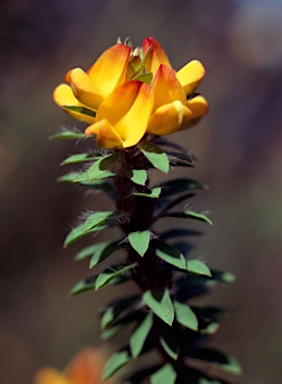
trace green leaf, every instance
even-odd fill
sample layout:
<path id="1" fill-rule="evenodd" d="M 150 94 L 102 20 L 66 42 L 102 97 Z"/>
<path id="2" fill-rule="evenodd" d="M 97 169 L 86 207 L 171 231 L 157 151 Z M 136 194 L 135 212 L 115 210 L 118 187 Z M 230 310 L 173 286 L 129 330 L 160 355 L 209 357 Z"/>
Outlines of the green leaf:
<path id="1" fill-rule="evenodd" d="M 133 195 L 145 197 L 154 198 L 159 198 L 161 191 L 161 187 L 157 187 L 153 188 L 150 192 L 151 193 L 136 193 L 138 192 L 133 193 Z"/>
<path id="2" fill-rule="evenodd" d="M 230 272 L 226 271 L 217 271 L 213 270 L 211 271 L 212 275 L 212 280 L 216 281 L 214 282 L 232 283 L 236 280 L 236 278 L 234 274 Z"/>
<path id="3" fill-rule="evenodd" d="M 193 162 L 194 158 L 191 155 L 177 152 L 168 152 L 167 154 L 171 165 L 176 166 L 193 167 Z"/>
<path id="4" fill-rule="evenodd" d="M 91 181 L 105 178 L 115 176 L 115 172 L 111 172 L 111 168 L 118 162 L 119 158 L 119 154 L 116 152 L 109 155 L 104 156 L 98 160 L 85 172 L 78 177 L 75 181 L 76 182 L 84 182 L 86 181 L 91 182 Z"/>
<path id="5" fill-rule="evenodd" d="M 101 155 L 98 156 L 93 154 L 87 153 L 81 153 L 83 154 L 78 154 L 72 155 L 65 159 L 61 164 L 62 165 L 75 164 L 83 162 L 94 161 L 95 161 L 101 158 Z"/>
<path id="6" fill-rule="evenodd" d="M 143 141 L 138 144 L 138 147 L 154 167 L 162 172 L 167 173 L 168 173 L 169 169 L 169 162 L 168 158 L 166 154 L 161 148 L 156 145 L 152 143 Z"/>
<path id="7" fill-rule="evenodd" d="M 211 276 L 211 272 L 209 268 L 208 268 L 206 264 L 196 259 L 192 259 L 194 260 L 187 260 L 187 268 L 188 272 L 200 275 Z"/>
<path id="8" fill-rule="evenodd" d="M 147 337 L 152 327 L 153 323 L 153 313 L 149 312 L 144 319 L 133 332 L 130 338 L 130 350 L 133 357 L 136 358 L 141 352 Z"/>
<path id="9" fill-rule="evenodd" d="M 192 330 L 197 331 L 198 329 L 198 320 L 195 314 L 188 305 L 179 302 L 175 300 L 173 303 L 174 305 L 176 319 L 179 323 Z"/>
<path id="10" fill-rule="evenodd" d="M 63 108 L 70 111 L 75 112 L 82 114 L 88 115 L 89 116 L 94 117 L 96 116 L 96 112 L 87 108 L 80 106 L 75 106 L 63 105 L 62 108 Z"/>
<path id="11" fill-rule="evenodd" d="M 82 172 L 71 172 L 69 173 L 59 177 L 58 179 L 57 177 L 57 181 L 59 182 L 62 182 L 73 183 L 75 179 L 77 179 L 81 173 Z"/>
<path id="12" fill-rule="evenodd" d="M 142 258 L 148 249 L 151 235 L 149 230 L 144 230 L 146 231 L 141 231 L 133 232 L 128 235 L 128 239 L 130 244 L 135 251 L 136 251 Z"/>
<path id="13" fill-rule="evenodd" d="M 127 264 L 121 264 L 106 268 L 98 277 L 97 276 L 95 290 L 97 290 L 107 285 L 115 278 L 119 276 L 125 272 L 133 268 L 138 264 L 134 263 L 129 265 Z"/>
<path id="14" fill-rule="evenodd" d="M 118 324 L 114 326 L 101 332 L 100 334 L 100 338 L 105 341 L 108 340 L 114 336 L 121 330 L 123 329 L 123 325 L 122 324 Z"/>
<path id="15" fill-rule="evenodd" d="M 130 180 L 136 184 L 144 186 L 146 182 L 147 178 L 147 173 L 146 171 L 142 169 L 138 170 L 134 169 L 129 169 L 127 170 L 126 171 L 126 175 Z"/>
<path id="16" fill-rule="evenodd" d="M 159 288 L 161 289 L 147 290 L 143 295 L 143 299 L 146 305 L 160 318 L 167 324 L 172 325 L 174 317 L 174 308 L 172 302 L 170 298 L 169 292 L 167 289 Z"/>
<path id="17" fill-rule="evenodd" d="M 78 282 L 79 283 L 76 283 L 72 289 L 71 288 L 70 295 L 73 296 L 89 290 L 95 289 L 96 283 L 96 276 L 92 276 L 88 278 Z"/>
<path id="18" fill-rule="evenodd" d="M 176 179 L 168 182 L 163 185 L 162 193 L 161 194 L 161 198 L 164 198 L 175 194 L 182 193 L 188 190 L 202 189 L 206 189 L 207 187 L 206 185 L 192 179 Z"/>
<path id="19" fill-rule="evenodd" d="M 111 219 L 121 217 L 125 215 L 119 212 L 113 211 L 102 211 L 100 212 L 96 212 L 92 214 L 87 217 L 84 223 L 84 231 L 88 231 L 95 228 L 96 227 Z"/>
<path id="20" fill-rule="evenodd" d="M 164 217 L 168 217 L 185 218 L 193 219 L 195 220 L 202 221 L 211 225 L 212 225 L 212 221 L 205 215 L 191 210 L 187 210 L 183 212 L 179 212 L 169 213 L 164 214 Z"/>
<path id="21" fill-rule="evenodd" d="M 174 384 L 176 380 L 177 376 L 177 375 L 173 368 L 171 364 L 165 364 L 165 365 L 152 375 L 151 374 L 150 380 L 150 384 Z"/>
<path id="22" fill-rule="evenodd" d="M 165 351 L 172 359 L 177 360 L 179 354 L 180 348 L 179 337 L 178 333 L 174 327 L 174 326 L 170 327 L 163 323 L 158 327 L 158 331 L 160 338 L 160 342 L 162 346 Z"/>
<path id="23" fill-rule="evenodd" d="M 186 261 L 184 255 L 180 252 L 174 247 L 164 242 L 157 240 L 152 244 L 154 244 L 152 248 L 157 256 L 168 263 L 181 269 L 185 269 L 186 271 Z"/>
<path id="24" fill-rule="evenodd" d="M 205 378 L 200 378 L 199 383 L 200 384 L 220 384 L 223 383 L 217 380 L 209 380 Z"/>
<path id="25" fill-rule="evenodd" d="M 104 329 L 106 328 L 119 318 L 131 312 L 133 306 L 139 302 L 140 300 L 140 296 L 131 296 L 124 299 L 122 299 L 118 300 L 110 305 L 106 310 L 102 316 L 101 321 L 101 328 Z"/>
<path id="26" fill-rule="evenodd" d="M 114 353 L 111 357 L 107 362 L 104 370 L 102 380 L 106 380 L 113 376 L 116 372 L 124 366 L 131 362 L 134 358 L 132 357 L 127 349 L 125 349 L 118 352 Z"/>
<path id="27" fill-rule="evenodd" d="M 210 348 L 199 348 L 192 350 L 189 356 L 193 358 L 206 361 L 210 363 L 215 367 L 224 371 L 225 372 L 236 375 L 241 375 L 242 371 L 241 367 L 238 361 L 234 357 Z"/>
<path id="28" fill-rule="evenodd" d="M 97 252 L 99 253 L 103 252 L 105 248 L 111 244 L 110 242 L 99 242 L 101 243 L 94 244 L 87 247 L 83 249 L 76 254 L 75 259 L 77 261 L 82 260 L 86 258 L 90 257 Z"/>
<path id="29" fill-rule="evenodd" d="M 64 130 L 64 131 L 58 133 L 51 136 L 50 138 L 53 139 L 61 140 L 68 139 L 87 139 L 88 137 L 83 133 L 79 131 L 68 130 Z"/>
<path id="30" fill-rule="evenodd" d="M 114 252 L 124 247 L 124 243 L 120 244 L 119 242 L 111 243 L 106 242 L 104 243 L 100 243 L 100 246 L 96 248 L 91 258 L 89 267 L 90 269 L 97 265 L 99 263 L 104 260 Z"/>
<path id="31" fill-rule="evenodd" d="M 149 73 L 141 73 L 136 75 L 133 79 L 134 80 L 138 80 L 146 83 L 150 85 L 152 81 L 153 75 L 150 71 Z"/>
<path id="32" fill-rule="evenodd" d="M 85 228 L 84 223 L 79 225 L 72 229 L 68 235 L 66 237 L 64 243 L 64 248 L 65 248 L 76 241 L 84 237 L 89 234 L 94 233 L 94 232 L 103 230 L 110 227 L 112 223 L 108 222 L 104 222 L 103 224 L 99 225 L 94 228 L 90 230 L 85 231 Z"/>

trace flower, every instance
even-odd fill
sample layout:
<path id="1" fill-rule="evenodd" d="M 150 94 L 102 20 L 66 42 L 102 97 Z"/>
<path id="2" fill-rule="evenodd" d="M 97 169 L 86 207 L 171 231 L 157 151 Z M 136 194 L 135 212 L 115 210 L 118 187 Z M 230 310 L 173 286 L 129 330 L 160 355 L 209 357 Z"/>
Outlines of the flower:
<path id="1" fill-rule="evenodd" d="M 148 37 L 143 40 L 142 47 L 132 50 L 129 45 L 120 43 L 109 48 L 103 53 L 86 73 L 79 67 L 69 71 L 65 78 L 67 84 L 60 84 L 55 90 L 53 96 L 56 103 L 75 118 L 90 124 L 85 131 L 86 136 L 95 135 L 97 145 L 103 148 L 126 148 L 137 144 L 145 134 L 162 135 L 167 135 L 183 129 L 189 128 L 197 123 L 208 111 L 208 104 L 204 97 L 194 94 L 195 90 L 205 74 L 205 70 L 202 64 L 196 60 L 191 61 L 178 71 L 173 69 L 165 52 L 159 43 L 153 37 Z"/>
<path id="2" fill-rule="evenodd" d="M 79 353 L 67 367 L 64 372 L 60 372 L 53 368 L 44 368 L 37 372 L 34 378 L 34 384 L 98 384 L 102 384 L 102 372 L 104 365 L 104 360 L 100 352 L 94 349 L 90 348 L 85 348 Z M 103 384 L 110 384 L 110 380 L 103 382 Z"/>
<path id="3" fill-rule="evenodd" d="M 205 74 L 205 70 L 202 64 L 196 60 L 191 61 L 177 72 L 172 69 L 169 61 L 162 47 L 155 39 L 149 37 L 143 40 L 143 54 L 150 53 L 146 65 L 146 70 L 152 72 L 154 76 L 152 87 L 154 99 L 154 104 L 153 113 L 149 121 L 147 129 L 147 133 L 159 135 L 165 135 L 173 133 L 179 130 L 189 128 L 197 123 L 208 111 L 208 104 L 205 98 L 199 95 L 194 96 L 193 93 L 199 84 Z"/>
<path id="4" fill-rule="evenodd" d="M 80 68 L 76 68 L 68 72 L 65 79 L 68 84 L 61 84 L 54 89 L 53 97 L 54 101 L 76 119 L 92 124 L 95 120 L 95 113 L 103 101 L 119 86 L 125 82 L 127 67 L 130 55 L 131 48 L 123 44 L 116 44 L 105 51 L 90 68 L 86 73 Z M 77 107 L 84 108 L 93 113 L 86 114 L 79 111 L 74 111 L 68 108 Z"/>
<path id="5" fill-rule="evenodd" d="M 136 80 L 132 80 L 125 83 L 119 87 L 103 102 L 98 110 L 95 123 L 89 126 L 85 131 L 86 135 L 96 134 L 96 143 L 101 147 L 106 148 L 121 147 L 126 148 L 137 144 L 145 134 L 153 105 L 152 95 L 149 86 L 145 83 Z"/>

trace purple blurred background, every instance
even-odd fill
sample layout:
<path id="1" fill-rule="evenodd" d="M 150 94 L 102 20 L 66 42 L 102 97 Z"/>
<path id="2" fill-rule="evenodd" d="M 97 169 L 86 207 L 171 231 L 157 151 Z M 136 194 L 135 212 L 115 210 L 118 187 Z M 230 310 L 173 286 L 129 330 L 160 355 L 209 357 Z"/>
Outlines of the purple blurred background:
<path id="1" fill-rule="evenodd" d="M 58 166 L 67 155 L 79 151 L 74 142 L 49 142 L 48 137 L 57 131 L 60 125 L 79 126 L 54 104 L 51 97 L 53 89 L 63 78 L 68 69 L 77 66 L 87 69 L 104 49 L 115 43 L 117 37 L 125 38 L 129 35 L 135 46 L 140 45 L 144 37 L 153 36 L 162 44 L 176 69 L 195 57 L 203 62 L 208 72 L 199 89 L 210 101 L 210 113 L 200 124 L 191 130 L 172 136 L 172 140 L 184 142 L 200 157 L 194 170 L 182 170 L 181 174 L 206 182 L 212 188 L 192 201 L 194 208 L 212 211 L 213 227 L 201 227 L 207 234 L 198 241 L 197 255 L 212 267 L 233 271 L 237 277 L 237 283 L 214 290 L 211 303 L 228 306 L 235 313 L 223 322 L 214 343 L 236 356 L 243 364 L 244 374 L 237 382 L 252 384 L 279 383 L 282 375 L 282 259 L 281 255 L 282 193 L 282 44 L 282 1 L 196 0 L 142 0 L 80 0 L 2 0 L 0 4 L 0 160 L 1 258 L 0 281 L 1 310 L 0 321 L 0 382 L 10 384 L 30 384 L 35 371 L 44 364 L 62 368 L 85 345 L 99 343 L 98 308 L 114 296 L 110 288 L 69 299 L 66 295 L 74 283 L 89 274 L 87 263 L 74 263 L 72 259 L 82 242 L 63 251 L 61 243 L 83 208 L 106 209 L 110 202 L 101 195 L 87 197 L 78 187 L 56 183 L 56 178 L 69 170 Z"/>

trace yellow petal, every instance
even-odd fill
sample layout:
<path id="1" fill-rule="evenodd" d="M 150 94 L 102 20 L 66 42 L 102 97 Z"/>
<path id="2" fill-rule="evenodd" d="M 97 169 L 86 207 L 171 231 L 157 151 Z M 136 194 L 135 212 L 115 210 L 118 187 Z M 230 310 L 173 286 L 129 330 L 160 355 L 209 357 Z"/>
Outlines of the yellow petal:
<path id="1" fill-rule="evenodd" d="M 163 105 L 156 110 L 151 117 L 148 124 L 147 133 L 161 136 L 162 135 L 166 135 L 171 134 L 179 130 L 182 122 L 184 112 L 187 108 L 183 106 L 183 105 L 178 99 L 172 103 Z"/>
<path id="2" fill-rule="evenodd" d="M 117 44 L 107 49 L 97 60 L 94 64 L 87 72 L 90 78 L 95 84 L 99 88 L 100 88 L 105 96 L 107 96 L 116 88 L 120 85 L 124 83 L 126 75 L 127 67 L 129 60 L 131 49 L 130 47 L 123 44 Z"/>
<path id="3" fill-rule="evenodd" d="M 90 78 L 82 69 L 78 68 L 72 70 L 70 74 L 70 84 L 74 94 L 77 99 L 83 104 L 93 109 L 98 109 L 105 97 L 104 93 Z"/>
<path id="4" fill-rule="evenodd" d="M 187 64 L 177 72 L 176 71 L 176 76 L 180 83 L 184 89 L 184 90 L 187 96 L 188 95 L 194 91 L 197 87 L 204 76 L 205 74 L 205 70 L 203 66 L 200 61 L 194 60 Z"/>
<path id="5" fill-rule="evenodd" d="M 142 46 L 144 55 L 145 56 L 147 52 L 151 47 L 151 51 L 149 55 L 148 59 L 146 63 L 145 68 L 147 72 L 152 72 L 154 77 L 161 64 L 165 64 L 167 66 L 171 68 L 171 65 L 169 60 L 165 52 L 162 47 L 159 43 L 158 41 L 151 37 L 148 37 L 143 40 Z"/>
<path id="6" fill-rule="evenodd" d="M 97 145 L 101 147 L 106 149 L 118 147 L 122 147 L 123 145 L 121 138 L 115 129 L 109 122 L 108 120 L 104 119 L 90 126 L 85 130 L 85 134 L 88 136 L 92 134 L 96 134 L 96 141 Z"/>
<path id="7" fill-rule="evenodd" d="M 84 105 L 79 102 L 74 95 L 72 90 L 69 85 L 64 84 L 60 84 L 62 85 L 57 86 L 54 91 L 53 94 L 53 99 L 58 105 L 62 107 L 67 106 L 84 107 Z M 93 123 L 95 122 L 95 118 L 91 116 L 83 114 L 78 112 L 74 112 L 64 108 L 65 111 L 70 115 L 76 119 L 85 122 L 89 123 Z"/>
<path id="8" fill-rule="evenodd" d="M 208 113 L 208 105 L 207 100 L 203 97 L 204 96 L 198 95 L 187 102 L 187 107 L 192 113 L 193 114 L 189 116 L 187 115 L 183 117 L 183 121 L 180 128 L 181 130 L 189 128 L 195 125 L 204 115 Z"/>
<path id="9" fill-rule="evenodd" d="M 65 375 L 54 369 L 50 368 L 44 368 L 37 372 L 34 378 L 34 384 L 74 384 L 73 382 L 68 379 Z"/>
<path id="10" fill-rule="evenodd" d="M 106 119 L 113 126 L 123 142 L 123 146 L 124 148 L 132 146 L 138 143 L 145 134 L 150 115 L 152 111 L 153 101 L 150 88 L 147 84 L 140 81 L 128 81 L 115 90 L 101 105 L 97 114 L 97 123 L 101 120 Z"/>
<path id="11" fill-rule="evenodd" d="M 184 105 L 186 105 L 186 96 L 184 91 L 181 85 L 177 79 L 173 70 L 165 65 L 162 64 L 157 72 L 153 83 L 152 90 L 154 97 L 154 111 L 162 105 L 171 103 L 176 100 L 178 100 Z"/>

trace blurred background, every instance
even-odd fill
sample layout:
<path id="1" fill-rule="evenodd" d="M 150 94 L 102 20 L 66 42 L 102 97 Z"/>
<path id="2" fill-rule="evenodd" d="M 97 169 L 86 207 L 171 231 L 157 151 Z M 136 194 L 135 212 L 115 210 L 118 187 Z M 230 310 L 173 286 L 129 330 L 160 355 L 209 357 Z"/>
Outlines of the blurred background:
<path id="1" fill-rule="evenodd" d="M 198 90 L 209 99 L 210 113 L 200 124 L 189 131 L 174 135 L 171 139 L 187 144 L 198 156 L 197 168 L 180 173 L 206 182 L 211 188 L 193 200 L 193 208 L 211 211 L 212 227 L 202 227 L 206 235 L 197 240 L 197 255 L 213 268 L 230 270 L 238 277 L 234 284 L 215 289 L 210 302 L 232 309 L 232 316 L 223 322 L 213 343 L 239 358 L 245 372 L 237 382 L 252 384 L 278 383 L 281 379 L 282 333 L 282 238 L 281 234 L 282 214 L 282 86 L 282 1 L 212 0 L 130 0 L 0 0 L 0 239 L 1 246 L 0 291 L 0 379 L 3 384 L 30 384 L 35 371 L 46 364 L 62 369 L 84 345 L 99 345 L 98 309 L 115 295 L 109 288 L 70 299 L 67 295 L 73 284 L 89 274 L 87 262 L 74 263 L 73 257 L 83 241 L 63 251 L 62 244 L 65 236 L 83 209 L 105 209 L 110 203 L 103 195 L 87 196 L 79 187 L 57 183 L 56 178 L 70 170 L 58 166 L 65 157 L 81 149 L 73 142 L 48 141 L 48 137 L 57 131 L 61 125 L 80 127 L 52 102 L 52 91 L 70 68 L 77 66 L 87 69 L 105 49 L 114 44 L 119 35 L 123 40 L 129 35 L 135 47 L 140 45 L 144 37 L 153 36 L 162 44 L 176 70 L 195 57 L 203 62 L 208 71 Z"/>

